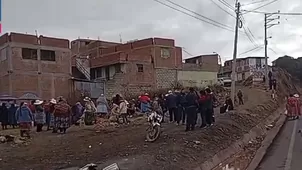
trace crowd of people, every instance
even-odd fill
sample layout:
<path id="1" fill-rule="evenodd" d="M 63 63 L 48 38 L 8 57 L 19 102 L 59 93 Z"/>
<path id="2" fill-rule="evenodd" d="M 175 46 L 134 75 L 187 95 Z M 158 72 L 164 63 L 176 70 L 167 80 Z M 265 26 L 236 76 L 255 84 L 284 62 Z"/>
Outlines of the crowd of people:
<path id="1" fill-rule="evenodd" d="M 148 94 L 143 95 L 139 97 L 139 101 L 140 105 L 139 105 L 141 112 L 148 112 L 148 108 L 152 108 L 153 110 L 158 112 L 158 113 L 163 115 L 163 122 L 167 121 L 165 117 L 165 112 L 169 112 L 169 122 L 173 122 L 177 125 L 184 124 L 186 125 L 186 131 L 191 131 L 195 129 L 197 122 L 198 114 L 200 115 L 201 121 L 200 127 L 202 128 L 212 126 L 215 121 L 214 113 L 214 109 L 217 105 L 218 101 L 210 88 L 207 88 L 198 92 L 193 88 L 189 88 L 189 91 L 183 90 L 174 90 L 176 91 L 169 90 L 167 94 L 155 95 L 155 96 L 152 102 Z M 226 102 L 223 107 L 227 109 L 230 108 L 230 103 Z"/>
<path id="2" fill-rule="evenodd" d="M 96 124 L 97 131 L 102 127 L 103 119 L 112 119 L 120 124 L 130 124 L 129 117 L 133 116 L 135 112 L 146 113 L 150 113 L 150 110 L 154 110 L 163 116 L 163 122 L 166 122 L 166 112 L 168 112 L 170 122 L 177 124 L 175 125 L 186 124 L 186 131 L 194 130 L 197 123 L 198 114 L 201 119 L 200 127 L 202 128 L 212 126 L 215 121 L 214 113 L 214 109 L 217 105 L 218 101 L 210 88 L 207 88 L 198 92 L 192 88 L 187 89 L 189 90 L 169 90 L 167 94 L 163 94 L 151 96 L 147 93 L 145 93 L 137 98 L 128 101 L 118 94 L 114 96 L 111 100 L 107 100 L 105 96 L 101 95 L 95 102 L 88 97 L 86 97 L 71 107 L 63 97 L 59 97 L 48 101 L 34 100 L 29 103 L 21 102 L 18 106 L 13 102 L 9 108 L 7 105 L 9 103 L 2 103 L 0 110 L 0 120 L 3 130 L 6 130 L 10 126 L 13 128 L 19 126 L 20 130 L 20 135 L 26 137 L 30 137 L 30 131 L 32 127 L 36 127 L 36 132 L 40 132 L 43 131 L 43 126 L 47 131 L 51 130 L 54 133 L 60 133 L 65 134 L 67 130 L 72 124 L 79 125 L 83 122 L 87 126 Z M 228 96 L 224 105 L 222 106 L 224 111 L 233 109 L 233 104 Z M 242 93 L 241 91 L 238 96 L 241 105 L 243 104 Z"/>

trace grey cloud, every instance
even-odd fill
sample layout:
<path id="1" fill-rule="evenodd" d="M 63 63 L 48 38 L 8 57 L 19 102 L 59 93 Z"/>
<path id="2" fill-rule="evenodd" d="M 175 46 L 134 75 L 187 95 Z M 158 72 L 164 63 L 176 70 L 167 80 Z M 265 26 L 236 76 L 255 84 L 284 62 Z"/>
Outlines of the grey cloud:
<path id="1" fill-rule="evenodd" d="M 3 0 L 3 19 L 2 23 L 4 31 L 28 32 L 33 34 L 35 29 L 41 34 L 72 39 L 80 37 L 85 38 L 89 37 L 94 39 L 98 38 L 110 41 L 119 41 L 119 34 L 121 34 L 123 41 L 157 36 L 175 39 L 177 45 L 187 48 L 185 49 L 195 55 L 215 52 L 220 53 L 224 60 L 232 58 L 234 33 L 213 26 L 205 23 L 164 6 L 152 0 L 91 0 L 87 1 L 79 0 L 55 0 L 49 1 L 43 0 L 28 0 L 24 1 L 16 0 Z M 280 25 L 270 28 L 268 32 L 273 38 L 269 40 L 270 42 L 269 46 L 280 54 L 276 55 L 270 50 L 269 55 L 275 58 L 282 54 L 295 55 L 300 55 L 298 47 L 302 45 L 299 40 L 301 37 L 301 17 L 291 16 L 282 16 Z M 226 25 L 228 25 L 234 28 L 235 20 L 230 16 L 216 6 L 209 0 L 192 0 L 188 1 L 178 0 L 172 0 L 172 1 Z M 256 38 L 259 45 L 263 44 L 264 18 L 263 14 L 248 13 L 244 15 L 246 23 L 245 24 L 252 32 Z M 279 10 L 282 12 L 299 12 L 302 6 L 300 0 L 291 0 L 291 3 L 285 0 L 280 0 L 275 3 L 258 10 L 263 11 L 274 12 Z M 255 47 L 244 35 L 239 34 L 238 54 Z M 250 10 L 265 3 L 260 3 L 253 5 L 244 5 L 253 1 L 249 0 L 242 0 L 242 9 L 246 10 Z M 263 50 L 253 53 L 248 53 L 245 55 L 256 55 L 260 56 L 264 54 Z M 230 13 L 234 12 L 223 6 L 219 1 L 213 0 Z M 234 0 L 226 0 L 233 6 L 234 6 Z M 189 56 L 184 53 L 184 58 Z"/>

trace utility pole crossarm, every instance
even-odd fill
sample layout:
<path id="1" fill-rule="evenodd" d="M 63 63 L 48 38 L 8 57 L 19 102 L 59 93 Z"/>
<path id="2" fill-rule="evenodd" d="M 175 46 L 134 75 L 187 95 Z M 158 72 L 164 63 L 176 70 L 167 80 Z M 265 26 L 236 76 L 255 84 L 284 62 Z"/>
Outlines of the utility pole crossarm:
<path id="1" fill-rule="evenodd" d="M 273 26 L 280 24 L 280 22 L 276 23 L 270 24 L 269 23 L 275 20 L 280 19 L 280 16 L 279 16 L 275 18 L 269 18 L 272 16 L 281 12 L 279 11 L 276 13 L 265 13 L 264 16 L 264 37 L 265 53 L 265 78 L 266 82 L 270 81 L 268 79 L 268 55 L 267 53 L 268 43 L 267 39 L 272 37 L 267 37 L 267 29 L 271 28 Z"/>

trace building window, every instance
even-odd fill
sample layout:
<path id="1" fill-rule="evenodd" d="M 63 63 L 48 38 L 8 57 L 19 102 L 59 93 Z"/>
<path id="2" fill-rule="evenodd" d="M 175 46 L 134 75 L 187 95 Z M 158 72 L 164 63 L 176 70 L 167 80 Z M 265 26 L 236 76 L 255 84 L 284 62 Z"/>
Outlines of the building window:
<path id="1" fill-rule="evenodd" d="M 138 73 L 139 72 L 144 72 L 143 65 L 144 64 L 137 64 Z"/>
<path id="2" fill-rule="evenodd" d="M 168 48 L 161 48 L 161 57 L 167 59 L 165 58 L 169 58 L 171 54 L 170 53 L 170 49 Z"/>
<path id="3" fill-rule="evenodd" d="M 55 51 L 47 50 L 41 50 L 41 60 L 46 61 L 55 61 Z"/>
<path id="4" fill-rule="evenodd" d="M 37 49 L 23 48 L 22 49 L 22 58 L 24 59 L 37 60 Z"/>

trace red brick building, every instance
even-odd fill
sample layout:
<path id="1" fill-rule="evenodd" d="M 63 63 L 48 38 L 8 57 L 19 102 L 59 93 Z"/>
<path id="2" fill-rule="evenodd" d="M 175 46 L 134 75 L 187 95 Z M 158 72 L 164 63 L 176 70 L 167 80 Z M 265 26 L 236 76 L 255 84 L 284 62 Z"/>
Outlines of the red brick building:
<path id="1" fill-rule="evenodd" d="M 182 69 L 182 49 L 175 46 L 175 41 L 171 39 L 155 38 L 150 38 L 148 39 L 140 40 L 123 44 L 109 42 L 99 41 L 76 40 L 71 42 L 71 49 L 73 52 L 73 67 L 73 71 L 77 78 L 81 78 L 85 77 L 92 80 L 97 79 L 105 80 L 106 95 L 110 96 L 116 93 L 121 93 L 125 95 L 132 94 L 139 94 L 143 92 L 153 90 L 159 88 L 170 88 L 172 84 L 177 81 L 177 70 Z M 80 69 L 78 63 L 82 63 Z M 79 74 L 81 71 L 82 75 Z"/>
<path id="2" fill-rule="evenodd" d="M 7 33 L 0 37 L 0 94 L 8 94 L 19 97 L 28 92 L 32 92 L 44 99 L 49 99 L 61 95 L 70 99 L 78 99 L 79 95 L 88 92 L 93 98 L 97 98 L 101 93 L 105 93 L 109 97 L 114 94 L 119 93 L 126 95 L 140 94 L 146 91 L 150 91 L 161 88 L 170 88 L 177 80 L 178 70 L 182 69 L 182 48 L 175 46 L 175 41 L 171 39 L 155 38 L 140 40 L 123 44 L 119 43 L 94 40 L 80 39 L 75 40 L 69 43 L 69 40 L 56 38 L 15 33 Z"/>
<path id="3" fill-rule="evenodd" d="M 38 36 L 16 33 L 6 33 L 0 37 L 0 94 L 7 94 L 19 97 L 25 93 L 30 92 L 37 94 L 40 97 L 44 99 L 49 99 L 61 95 L 67 98 L 70 97 L 71 59 L 70 61 L 71 52 L 69 46 L 69 40 L 42 36 L 36 37 Z"/>

